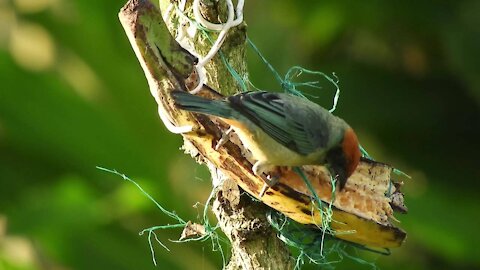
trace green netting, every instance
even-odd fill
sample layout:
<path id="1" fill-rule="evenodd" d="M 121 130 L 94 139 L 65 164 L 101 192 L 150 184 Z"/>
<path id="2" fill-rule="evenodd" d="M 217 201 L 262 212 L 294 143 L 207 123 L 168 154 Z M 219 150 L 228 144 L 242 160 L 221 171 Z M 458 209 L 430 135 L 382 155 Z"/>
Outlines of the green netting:
<path id="1" fill-rule="evenodd" d="M 322 77 L 332 84 L 336 89 L 332 107 L 329 111 L 334 112 L 336 108 L 339 99 L 340 91 L 338 78 L 333 72 L 332 74 L 333 78 L 324 73 L 320 71 L 311 70 L 298 66 L 294 66 L 289 69 L 283 79 L 273 66 L 271 65 L 261 52 L 252 41 L 249 37 L 247 41 L 250 46 L 270 71 L 283 90 L 288 93 L 306 98 L 304 93 L 298 87 L 308 87 L 317 89 L 321 89 L 320 81 L 316 81 L 296 82 L 294 80 L 304 73 L 313 75 L 317 75 Z"/>
<path id="2" fill-rule="evenodd" d="M 331 176 L 332 197 L 329 202 L 323 202 L 318 196 L 310 182 L 301 169 L 297 167 L 293 170 L 302 178 L 312 196 L 312 216 L 315 211 L 319 211 L 323 221 L 316 226 L 300 224 L 290 219 L 281 213 L 271 210 L 267 217 L 270 224 L 278 231 L 278 237 L 290 247 L 297 254 L 295 268 L 299 270 L 304 263 L 312 263 L 327 269 L 332 269 L 346 258 L 375 269 L 375 263 L 360 259 L 357 252 L 364 247 L 334 238 L 336 232 L 331 229 L 330 224 L 332 220 L 332 204 L 335 199 L 335 187 L 336 179 Z M 249 37 L 246 41 L 271 72 L 282 90 L 288 93 L 306 98 L 303 89 L 305 88 L 322 89 L 320 81 L 297 81 L 302 74 L 319 76 L 335 87 L 335 94 L 330 112 L 334 112 L 338 103 L 340 92 L 338 77 L 333 72 L 331 77 L 322 72 L 308 69 L 298 66 L 291 67 L 283 77 L 278 73 L 255 45 Z M 162 229 L 184 228 L 187 223 L 173 212 L 165 209 L 159 204 L 135 182 L 123 174 L 116 171 L 98 167 L 100 169 L 120 176 L 124 179 L 136 185 L 145 196 L 155 203 L 162 212 L 176 221 L 176 223 L 148 228 L 139 233 L 142 235 L 148 232 L 148 241 L 151 249 L 153 261 L 156 266 L 155 256 L 152 239 L 164 248 L 168 249 L 158 238 L 155 231 Z M 207 214 L 213 195 L 213 189 L 204 207 L 202 224 L 205 228 L 206 234 L 200 237 L 171 242 L 203 241 L 211 240 L 213 250 L 221 253 L 225 267 L 225 256 L 220 243 L 229 243 L 226 239 L 220 237 L 217 232 L 218 225 L 211 225 Z M 172 3 L 177 17 L 176 25 L 181 26 L 179 18 L 184 19 L 197 28 L 212 45 L 215 43 L 211 35 L 212 31 L 186 15 L 177 5 Z M 247 91 L 249 84 L 256 88 L 248 78 L 242 78 L 231 65 L 220 48 L 218 54 L 225 66 L 243 91 Z M 363 156 L 371 158 L 364 148 L 360 146 Z M 394 173 L 407 175 L 395 168 Z M 345 233 L 356 233 L 354 232 L 341 232 Z"/>
<path id="3" fill-rule="evenodd" d="M 295 269 L 301 269 L 302 265 L 309 263 L 317 265 L 324 269 L 334 269 L 337 264 L 343 262 L 346 258 L 360 264 L 367 265 L 372 269 L 376 269 L 375 264 L 359 258 L 358 252 L 361 248 L 333 237 L 329 234 L 319 234 L 318 228 L 311 225 L 300 224 L 292 220 L 280 213 L 272 210 L 267 215 L 269 222 L 278 232 L 278 237 L 294 250 L 296 254 L 295 261 Z"/>
<path id="4" fill-rule="evenodd" d="M 294 235 L 282 229 L 293 226 L 297 228 L 301 225 L 287 218 L 278 212 L 277 215 L 283 216 L 289 226 L 278 227 L 272 222 L 272 226 L 277 229 L 280 238 L 288 245 L 293 248 L 298 250 L 299 254 L 296 260 L 296 268 L 299 268 L 305 261 L 305 257 L 309 258 L 311 263 L 322 264 L 330 264 L 324 253 L 324 243 L 328 237 L 332 241 L 334 233 L 330 227 L 330 223 L 332 220 L 332 204 L 334 200 L 335 188 L 335 180 L 332 176 L 331 182 L 332 190 L 332 197 L 329 203 L 325 206 L 300 168 L 295 168 L 295 172 L 300 175 L 307 186 L 312 196 L 313 205 L 312 216 L 316 210 L 320 212 L 322 219 L 322 224 L 320 224 L 313 230 L 303 231 L 297 231 Z M 335 109 L 339 98 L 340 90 L 338 84 L 338 78 L 333 74 L 334 79 L 322 72 L 309 70 L 298 66 L 291 67 L 283 78 L 278 73 L 249 38 L 246 41 L 272 73 L 274 77 L 284 91 L 299 96 L 306 98 L 300 88 L 305 87 L 320 89 L 320 81 L 295 82 L 294 79 L 297 79 L 303 73 L 318 75 L 322 77 L 335 86 L 336 90 L 331 111 L 332 113 Z M 233 77 L 238 83 L 243 91 L 247 91 L 247 84 L 244 79 L 240 76 L 230 64 L 220 49 L 218 53 L 222 61 Z M 179 17 L 181 17 L 197 27 L 212 45 L 214 42 L 210 35 L 210 30 L 204 27 L 188 16 L 177 7 L 176 10 Z M 343 245 L 336 244 L 329 247 L 328 254 L 335 252 L 344 256 Z M 312 248 L 312 243 L 306 244 L 299 240 L 299 238 L 311 238 L 316 239 L 313 245 L 318 248 Z M 246 79 L 251 83 L 248 78 Z"/>
<path id="5" fill-rule="evenodd" d="M 173 219 L 176 223 L 164 225 L 154 226 L 145 229 L 139 232 L 139 235 L 143 235 L 148 232 L 147 237 L 154 265 L 157 266 L 153 239 L 162 247 L 169 251 L 169 249 L 158 237 L 156 233 L 157 230 L 186 228 L 187 222 L 179 216 L 174 211 L 170 211 L 166 209 L 160 204 L 136 182 L 124 174 L 117 171 L 97 166 L 97 169 L 120 176 L 123 179 L 133 184 L 138 188 L 140 192 L 156 205 L 157 208 L 164 214 Z M 229 243 L 226 239 L 219 236 L 219 235 L 216 231 L 219 227 L 218 225 L 212 226 L 208 218 L 208 213 L 209 207 L 214 195 L 213 189 L 205 204 L 203 211 L 203 216 L 201 222 L 205 229 L 205 235 L 194 238 L 189 238 L 182 240 L 168 240 L 170 241 L 179 243 L 193 241 L 203 241 L 211 240 L 212 251 L 221 253 L 223 266 L 225 267 L 226 263 L 226 259 L 220 242 Z"/>

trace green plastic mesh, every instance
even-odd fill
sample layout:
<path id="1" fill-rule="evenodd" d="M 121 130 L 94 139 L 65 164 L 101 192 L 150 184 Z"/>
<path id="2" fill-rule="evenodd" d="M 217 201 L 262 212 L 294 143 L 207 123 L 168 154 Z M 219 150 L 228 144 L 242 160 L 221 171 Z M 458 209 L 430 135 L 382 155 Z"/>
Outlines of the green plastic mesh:
<path id="1" fill-rule="evenodd" d="M 318 265 L 323 269 L 334 269 L 336 264 L 348 259 L 376 270 L 375 263 L 361 259 L 358 254 L 358 250 L 365 249 L 355 244 L 343 241 L 332 236 L 336 233 L 329 227 L 332 220 L 332 203 L 335 199 L 335 179 L 331 177 L 332 197 L 329 202 L 323 202 L 318 196 L 310 182 L 300 168 L 296 166 L 294 170 L 303 180 L 312 195 L 313 208 L 312 212 L 319 211 L 322 218 L 322 223 L 316 226 L 297 223 L 284 215 L 274 210 L 268 212 L 267 217 L 271 226 L 277 230 L 279 238 L 288 245 L 295 255 L 295 269 L 299 269 L 306 263 Z M 335 87 L 335 94 L 330 112 L 334 112 L 339 100 L 340 90 L 338 77 L 333 72 L 331 77 L 322 72 L 311 70 L 298 66 L 294 66 L 289 69 L 283 78 L 263 55 L 250 38 L 246 38 L 249 45 L 271 72 L 282 90 L 288 93 L 306 98 L 303 89 L 307 88 L 322 89 L 320 81 L 297 81 L 302 74 L 308 74 L 322 78 Z M 155 259 L 154 241 L 164 248 L 169 250 L 167 246 L 160 240 L 156 232 L 159 230 L 184 228 L 188 223 L 173 211 L 166 210 L 135 182 L 122 173 L 101 167 L 96 168 L 119 176 L 133 184 L 166 215 L 174 220 L 173 224 L 150 227 L 141 231 L 140 235 L 147 235 L 154 265 L 158 265 Z M 208 218 L 209 206 L 214 196 L 213 189 L 203 209 L 203 218 L 200 223 L 204 226 L 206 234 L 196 238 L 191 238 L 172 242 L 206 241 L 211 240 L 212 250 L 221 253 L 224 268 L 226 262 L 225 255 L 221 243 L 228 243 L 227 239 L 221 237 L 217 231 L 219 225 L 212 225 Z M 248 78 L 242 78 L 230 64 L 221 50 L 217 53 L 225 66 L 238 83 L 242 91 L 248 91 L 248 84 L 257 89 Z M 184 13 L 176 6 L 176 12 L 177 16 L 187 20 L 196 27 L 209 42 L 214 43 L 210 30 L 205 28 Z M 360 146 L 363 156 L 371 158 L 364 148 Z M 407 175 L 395 168 L 394 172 L 401 175 Z"/>

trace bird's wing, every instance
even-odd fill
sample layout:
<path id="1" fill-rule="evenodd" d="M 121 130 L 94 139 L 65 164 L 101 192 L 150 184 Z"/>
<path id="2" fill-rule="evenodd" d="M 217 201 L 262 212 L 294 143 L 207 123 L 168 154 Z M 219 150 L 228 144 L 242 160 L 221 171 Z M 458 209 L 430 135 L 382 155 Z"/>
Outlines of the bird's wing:
<path id="1" fill-rule="evenodd" d="M 294 151 L 303 155 L 307 155 L 318 150 L 321 147 L 325 147 L 329 137 L 327 119 L 315 106 L 321 109 L 321 107 L 306 100 L 295 97 L 290 95 L 259 91 L 260 92 L 249 92 L 229 97 L 228 100 L 233 108 L 254 123 L 270 136 L 283 145 Z"/>

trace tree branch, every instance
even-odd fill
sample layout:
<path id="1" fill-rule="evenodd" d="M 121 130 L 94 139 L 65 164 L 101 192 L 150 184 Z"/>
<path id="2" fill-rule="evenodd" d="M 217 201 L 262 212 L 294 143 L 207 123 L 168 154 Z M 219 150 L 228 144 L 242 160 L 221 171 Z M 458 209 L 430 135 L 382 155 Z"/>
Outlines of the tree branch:
<path id="1" fill-rule="evenodd" d="M 229 125 L 217 118 L 180 111 L 174 105 L 169 93 L 174 89 L 188 90 L 186 88 L 196 85 L 196 75 L 194 66 L 198 59 L 179 45 L 172 36 L 170 32 L 178 31 L 171 21 L 164 22 L 160 10 L 147 0 L 131 0 L 120 10 L 119 17 L 137 57 L 146 75 L 152 95 L 159 105 L 159 113 L 166 126 L 194 127 L 192 131 L 183 134 L 186 151 L 209 167 L 212 174 L 212 181 L 218 186 L 213 209 L 222 229 L 232 242 L 232 256 L 228 269 L 290 269 L 293 265 L 288 249 L 277 237 L 265 218 L 266 208 L 265 204 L 283 213 L 297 222 L 318 226 L 322 225 L 322 216 L 315 209 L 312 194 L 300 177 L 288 169 L 283 168 L 279 183 L 268 189 L 264 196 L 259 198 L 264 181 L 252 173 L 252 158 L 235 135 L 218 150 L 214 148 Z M 392 205 L 396 203 L 389 197 L 385 196 L 386 192 L 398 194 L 395 201 L 404 201 L 399 191 L 392 187 L 390 180 L 391 166 L 366 160 L 359 165 L 342 192 L 337 192 L 333 203 L 333 221 L 330 226 L 337 232 L 336 237 L 362 245 L 383 248 L 400 246 L 406 235 L 403 231 L 392 225 L 389 220 L 393 215 Z M 240 91 L 237 80 L 233 78 L 220 57 L 216 56 L 206 66 L 209 85 L 220 92 L 215 92 L 205 85 L 198 95 L 214 99 Z M 225 57 L 242 78 L 246 78 L 245 43 L 246 34 L 245 25 L 241 25 L 230 30 L 222 49 Z M 329 172 L 322 166 L 304 166 L 303 170 L 312 184 L 315 192 L 324 201 L 329 201 L 332 197 Z M 198 54 L 205 55 L 211 43 L 207 39 L 197 34 L 194 38 L 188 41 Z M 241 194 L 237 185 L 264 203 L 254 202 L 247 196 Z M 204 14 L 215 14 L 225 8 L 206 5 L 204 8 L 213 8 L 216 10 Z M 161 7 L 169 6 L 170 0 L 161 0 Z"/>
<path id="2" fill-rule="evenodd" d="M 216 124 L 204 118 L 200 120 L 204 126 L 191 134 L 185 136 L 186 143 L 184 148 L 199 160 L 207 164 L 211 172 L 213 182 L 218 184 L 213 209 L 222 229 L 232 243 L 232 257 L 226 269 L 292 269 L 292 262 L 288 248 L 278 238 L 275 232 L 266 219 L 267 208 L 264 204 L 251 200 L 247 194 L 241 194 L 236 181 L 227 176 L 205 157 L 212 158 L 212 144 L 221 137 L 221 131 Z M 179 125 L 188 124 L 192 121 L 192 116 L 176 109 L 169 98 L 169 92 L 173 89 L 185 89 L 185 82 L 191 75 L 195 59 L 178 45 L 168 31 L 158 10 L 149 1 L 134 0 L 127 3 L 121 11 L 119 16 L 137 56 L 141 63 L 147 77 L 152 94 L 160 105 Z M 245 49 L 245 26 L 236 29 L 228 36 L 222 51 L 234 68 L 241 74 L 246 74 Z M 232 77 L 222 61 L 217 57 L 207 67 L 210 84 L 214 86 L 223 94 L 230 94 L 236 91 L 238 85 Z M 216 97 L 215 93 L 207 89 L 203 89 L 201 94 Z M 204 41 L 195 43 L 197 47 L 202 46 L 204 51 L 208 44 Z M 236 148 L 237 156 L 241 156 L 240 149 Z M 218 163 L 221 157 L 215 154 Z"/>

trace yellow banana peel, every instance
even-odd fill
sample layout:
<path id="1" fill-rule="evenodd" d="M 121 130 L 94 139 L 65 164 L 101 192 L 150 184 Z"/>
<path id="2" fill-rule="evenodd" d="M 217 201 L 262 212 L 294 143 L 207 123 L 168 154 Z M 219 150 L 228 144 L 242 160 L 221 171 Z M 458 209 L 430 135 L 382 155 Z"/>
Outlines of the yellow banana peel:
<path id="1" fill-rule="evenodd" d="M 385 249 L 401 246 L 406 237 L 406 232 L 395 226 L 391 221 L 396 220 L 393 216 L 393 207 L 401 207 L 394 205 L 391 194 L 401 195 L 397 185 L 392 184 L 390 176 L 393 168 L 388 165 L 363 158 L 355 172 L 349 179 L 344 189 L 336 191 L 332 198 L 332 188 L 330 182 L 330 175 L 324 166 L 303 166 L 302 170 L 310 182 L 316 194 L 322 201 L 323 206 L 327 208 L 331 201 L 332 213 L 330 227 L 335 237 L 383 253 Z M 311 224 L 321 228 L 322 217 L 309 190 L 300 176 L 289 168 L 280 168 L 281 177 L 277 184 L 267 189 L 263 196 L 259 196 L 264 184 L 264 180 L 254 175 L 251 168 L 253 161 L 234 134 L 229 142 L 216 151 L 213 147 L 219 139 L 214 137 L 211 128 L 218 127 L 225 129 L 226 125 L 216 118 L 202 117 L 201 121 L 205 129 L 200 137 L 193 133 L 187 137 L 208 160 L 230 177 L 235 180 L 240 187 L 270 207 L 284 214 L 297 222 L 304 224 Z M 208 119 L 212 121 L 204 121 Z"/>
<path id="2" fill-rule="evenodd" d="M 179 46 L 170 35 L 158 10 L 149 1 L 129 1 L 121 11 L 119 16 L 126 33 L 146 75 L 151 92 L 159 106 L 160 114 L 169 118 L 178 126 L 194 126 L 194 131 L 184 135 L 186 143 L 191 146 L 190 152 L 198 158 L 208 161 L 238 183 L 240 187 L 269 206 L 302 224 L 310 224 L 321 227 L 322 217 L 314 204 L 311 193 L 300 176 L 290 170 L 283 168 L 279 183 L 268 189 L 263 196 L 259 196 L 264 184 L 263 180 L 252 173 L 253 160 L 249 157 L 249 153 L 233 134 L 232 139 L 217 150 L 215 146 L 228 126 L 223 122 L 215 118 L 193 114 L 179 110 L 174 105 L 169 93 L 174 89 L 184 89 L 194 68 L 195 57 Z M 314 191 L 326 206 L 332 203 L 332 213 L 330 225 L 335 237 L 369 248 L 377 250 L 401 246 L 407 234 L 390 222 L 393 218 L 393 209 L 404 209 L 402 193 L 398 189 L 399 185 L 391 182 L 390 175 L 393 169 L 385 164 L 363 160 L 350 178 L 342 191 L 337 190 L 333 197 L 329 172 L 323 166 L 304 166 L 302 169 L 313 187 Z M 199 94 L 211 98 L 221 98 L 219 94 L 205 86 Z"/>

